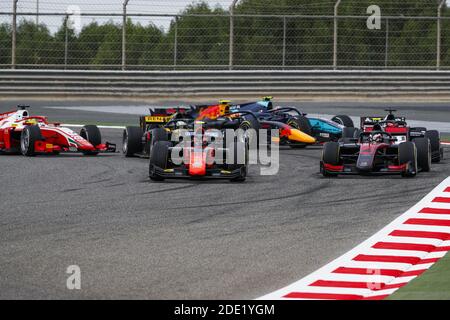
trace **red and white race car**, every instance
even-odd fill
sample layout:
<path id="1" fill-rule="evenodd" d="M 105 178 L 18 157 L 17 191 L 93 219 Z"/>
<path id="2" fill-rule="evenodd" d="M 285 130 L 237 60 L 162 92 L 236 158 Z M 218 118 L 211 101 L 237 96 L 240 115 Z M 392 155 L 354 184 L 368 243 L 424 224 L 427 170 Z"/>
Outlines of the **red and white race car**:
<path id="1" fill-rule="evenodd" d="M 96 155 L 101 152 L 116 152 L 116 145 L 107 142 L 104 144 L 101 143 L 101 134 L 97 126 L 93 125 L 87 125 L 81 128 L 80 135 L 65 127 L 61 127 L 59 123 L 49 123 L 46 117 L 40 116 L 31 116 L 28 111 L 26 106 L 19 106 L 18 110 L 0 114 L 0 152 L 7 153 L 21 153 L 26 156 L 33 156 L 37 154 L 58 154 L 61 152 L 81 152 L 85 155 Z"/>

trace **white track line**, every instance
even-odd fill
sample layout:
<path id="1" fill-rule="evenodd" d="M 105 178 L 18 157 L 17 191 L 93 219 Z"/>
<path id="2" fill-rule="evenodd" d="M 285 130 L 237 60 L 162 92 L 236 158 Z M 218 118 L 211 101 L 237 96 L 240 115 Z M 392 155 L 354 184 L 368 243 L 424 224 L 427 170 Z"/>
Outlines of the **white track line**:
<path id="1" fill-rule="evenodd" d="M 97 127 L 101 129 L 125 129 L 125 126 L 108 126 L 98 125 Z M 59 126 L 63 127 L 67 127 L 80 128 L 84 126 L 85 125 L 75 124 L 62 124 Z"/>
<path id="2" fill-rule="evenodd" d="M 373 236 L 352 250 L 311 274 L 300 280 L 281 289 L 258 298 L 262 300 L 300 299 L 381 299 L 391 294 L 429 268 L 450 250 L 450 203 L 446 201 L 450 198 L 450 176 L 440 184 L 417 204 Z M 430 210 L 435 213 L 422 213 Z"/>

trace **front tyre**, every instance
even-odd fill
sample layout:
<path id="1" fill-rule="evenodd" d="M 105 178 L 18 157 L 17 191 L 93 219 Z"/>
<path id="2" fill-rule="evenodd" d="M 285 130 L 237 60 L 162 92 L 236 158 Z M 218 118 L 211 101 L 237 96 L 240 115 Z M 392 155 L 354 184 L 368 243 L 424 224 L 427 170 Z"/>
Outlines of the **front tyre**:
<path id="1" fill-rule="evenodd" d="M 86 125 L 81 129 L 80 134 L 80 136 L 86 140 L 95 147 L 96 147 L 101 144 L 101 139 L 102 141 L 101 134 L 99 128 L 95 125 Z M 85 155 L 96 155 L 100 152 L 96 151 L 83 151 L 84 156 Z"/>
<path id="2" fill-rule="evenodd" d="M 399 165 L 403 165 L 407 164 L 408 166 L 406 171 L 402 173 L 403 178 L 404 177 L 415 177 L 417 174 L 417 166 L 418 168 L 417 159 L 417 150 L 415 144 L 411 142 L 407 141 L 408 142 L 404 142 L 399 145 L 398 151 Z"/>
<path id="3" fill-rule="evenodd" d="M 340 163 L 340 147 L 339 143 L 335 142 L 328 142 L 324 144 L 322 156 L 322 163 L 334 166 L 338 166 Z M 327 171 L 326 171 L 324 167 L 321 167 L 321 171 L 323 176 L 326 177 L 333 177 L 337 176 L 337 173 L 331 173 Z"/>
<path id="4" fill-rule="evenodd" d="M 299 117 L 294 117 L 289 119 L 286 124 L 290 126 L 295 129 L 297 129 L 308 135 L 312 136 L 313 134 L 311 125 L 309 121 L 306 117 L 302 116 L 297 116 Z M 294 149 L 301 149 L 306 148 L 307 144 L 297 143 L 290 143 L 289 146 Z"/>
<path id="5" fill-rule="evenodd" d="M 39 127 L 35 125 L 31 126 L 26 126 L 22 131 L 20 141 L 20 147 L 22 155 L 31 157 L 36 155 L 35 148 L 35 143 L 40 140 L 41 140 L 41 132 Z"/>
<path id="6" fill-rule="evenodd" d="M 167 169 L 169 160 L 169 148 L 171 147 L 171 143 L 167 141 L 158 141 L 153 145 L 149 163 L 149 176 L 151 180 L 156 181 L 162 181 L 165 179 L 157 174 L 156 168 Z"/>

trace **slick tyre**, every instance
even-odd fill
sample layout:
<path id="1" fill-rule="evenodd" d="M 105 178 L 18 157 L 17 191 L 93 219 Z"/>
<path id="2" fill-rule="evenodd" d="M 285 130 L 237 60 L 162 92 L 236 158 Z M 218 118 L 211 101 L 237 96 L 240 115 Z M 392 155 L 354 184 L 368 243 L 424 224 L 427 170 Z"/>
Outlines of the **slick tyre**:
<path id="1" fill-rule="evenodd" d="M 440 147 L 441 149 L 440 142 L 440 135 L 439 131 L 435 130 L 428 130 L 430 131 L 426 131 L 425 136 L 427 138 L 430 140 L 432 157 L 432 162 L 438 163 L 441 159 L 441 152 Z"/>
<path id="2" fill-rule="evenodd" d="M 245 182 L 248 170 L 249 158 L 249 148 L 248 141 L 235 141 L 232 147 L 234 148 L 234 163 L 230 167 L 234 170 L 240 169 L 240 175 L 230 181 L 234 182 Z"/>
<path id="3" fill-rule="evenodd" d="M 254 116 L 250 115 L 243 117 L 243 121 L 239 124 L 239 129 L 243 130 L 251 143 L 251 145 L 255 145 L 254 141 L 256 141 L 256 145 L 259 145 L 259 131 L 261 128 L 261 126 L 259 122 Z"/>
<path id="4" fill-rule="evenodd" d="M 338 115 L 336 116 L 335 116 L 331 119 L 332 121 L 342 125 L 346 127 L 354 127 L 354 123 L 352 119 L 349 116 L 345 115 Z"/>
<path id="5" fill-rule="evenodd" d="M 26 156 L 31 157 L 36 155 L 35 148 L 35 142 L 42 140 L 41 132 L 39 127 L 35 125 L 31 126 L 26 126 L 22 131 L 20 141 L 20 148 L 22 155 Z"/>
<path id="6" fill-rule="evenodd" d="M 311 125 L 309 121 L 306 117 L 302 116 L 297 116 L 299 117 L 291 118 L 289 119 L 286 124 L 307 134 L 311 136 L 312 134 L 312 129 Z M 301 149 L 306 148 L 306 144 L 296 143 L 292 143 L 288 145 L 294 149 Z"/>
<path id="7" fill-rule="evenodd" d="M 99 145 L 100 145 L 102 140 L 100 131 L 98 127 L 94 125 L 85 125 L 81 130 L 79 135 L 90 143 L 95 147 Z M 86 155 L 96 155 L 99 153 L 95 151 L 84 151 L 83 154 Z"/>
<path id="8" fill-rule="evenodd" d="M 431 144 L 429 139 L 427 138 L 418 138 L 414 139 L 414 141 L 415 146 L 416 144 L 417 154 L 417 163 L 419 168 L 424 172 L 429 172 L 431 169 Z"/>
<path id="9" fill-rule="evenodd" d="M 358 134 L 358 137 L 360 132 L 359 129 L 352 127 L 344 127 L 342 131 L 342 138 L 345 139 L 354 139 Z"/>
<path id="10" fill-rule="evenodd" d="M 151 130 L 150 131 L 150 140 L 146 141 L 144 153 L 151 157 L 153 147 L 157 142 L 161 141 L 165 141 L 167 142 L 169 140 L 168 133 L 164 128 L 155 128 Z"/>
<path id="11" fill-rule="evenodd" d="M 340 147 L 339 143 L 335 142 L 328 142 L 324 144 L 322 156 L 322 162 L 323 164 L 327 164 L 335 166 L 340 164 Z M 338 175 L 336 174 L 330 173 L 328 172 L 323 168 L 321 168 L 323 176 L 328 177 L 333 177 Z"/>
<path id="12" fill-rule="evenodd" d="M 158 175 L 156 171 L 156 167 L 163 169 L 167 169 L 168 165 L 169 157 L 169 148 L 171 147 L 171 143 L 167 141 L 159 141 L 154 144 L 153 149 L 150 157 L 149 166 L 149 175 L 150 179 L 156 181 L 161 181 L 165 179 Z"/>
<path id="13" fill-rule="evenodd" d="M 417 173 L 418 164 L 417 163 L 417 150 L 415 144 L 411 142 L 407 141 L 408 142 L 404 142 L 399 145 L 398 153 L 399 163 L 400 165 L 409 164 L 409 167 L 407 171 L 403 173 L 402 174 L 403 177 L 415 177 Z"/>
<path id="14" fill-rule="evenodd" d="M 127 157 L 132 157 L 136 154 L 142 152 L 143 147 L 142 142 L 142 138 L 144 133 L 142 129 L 138 127 L 127 126 L 123 132 L 123 139 L 122 150 L 123 154 Z"/>

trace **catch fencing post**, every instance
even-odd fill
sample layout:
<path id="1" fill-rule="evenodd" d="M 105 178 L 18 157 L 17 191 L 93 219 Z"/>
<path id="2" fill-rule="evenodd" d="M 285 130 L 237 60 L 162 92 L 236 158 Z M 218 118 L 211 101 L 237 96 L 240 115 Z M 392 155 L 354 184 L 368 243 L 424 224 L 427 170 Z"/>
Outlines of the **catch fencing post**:
<path id="1" fill-rule="evenodd" d="M 337 56 L 338 36 L 338 8 L 341 2 L 341 0 L 337 0 L 337 1 L 334 7 L 334 27 L 333 46 L 333 68 L 336 69 L 337 67 Z"/>
<path id="2" fill-rule="evenodd" d="M 177 64 L 178 46 L 178 16 L 175 17 L 174 34 L 174 55 L 173 59 L 174 59 L 173 63 L 174 65 L 174 69 L 176 69 Z"/>
<path id="3" fill-rule="evenodd" d="M 238 0 L 233 0 L 232 4 L 230 6 L 230 21 L 229 40 L 229 69 L 231 70 L 233 69 L 234 43 L 234 12 L 235 6 Z"/>
<path id="4" fill-rule="evenodd" d="M 66 15 L 65 22 L 65 40 L 64 57 L 64 67 L 65 71 L 67 69 L 68 57 L 68 27 L 69 15 Z"/>
<path id="5" fill-rule="evenodd" d="M 39 25 L 39 13 L 40 9 L 39 0 L 36 0 L 36 25 Z"/>
<path id="6" fill-rule="evenodd" d="M 284 70 L 286 63 L 286 46 L 287 28 L 287 19 L 285 15 L 283 18 L 283 49 L 282 53 L 283 57 L 282 58 L 282 62 L 283 70 Z"/>
<path id="7" fill-rule="evenodd" d="M 15 70 L 16 64 L 16 43 L 17 23 L 17 6 L 18 0 L 13 0 L 13 12 L 12 31 L 12 36 L 11 55 L 11 68 Z"/>
<path id="8" fill-rule="evenodd" d="M 126 34 L 127 14 L 127 7 L 129 0 L 124 0 L 123 7 L 123 15 L 122 34 L 122 70 L 125 70 L 126 68 Z"/>
<path id="9" fill-rule="evenodd" d="M 385 68 L 387 68 L 389 63 L 388 57 L 389 51 L 389 18 L 386 18 L 386 25 L 385 48 Z"/>
<path id="10" fill-rule="evenodd" d="M 436 65 L 438 71 L 440 69 L 441 61 L 441 20 L 442 8 L 446 2 L 446 0 L 442 0 L 438 7 L 437 16 L 437 54 Z"/>

